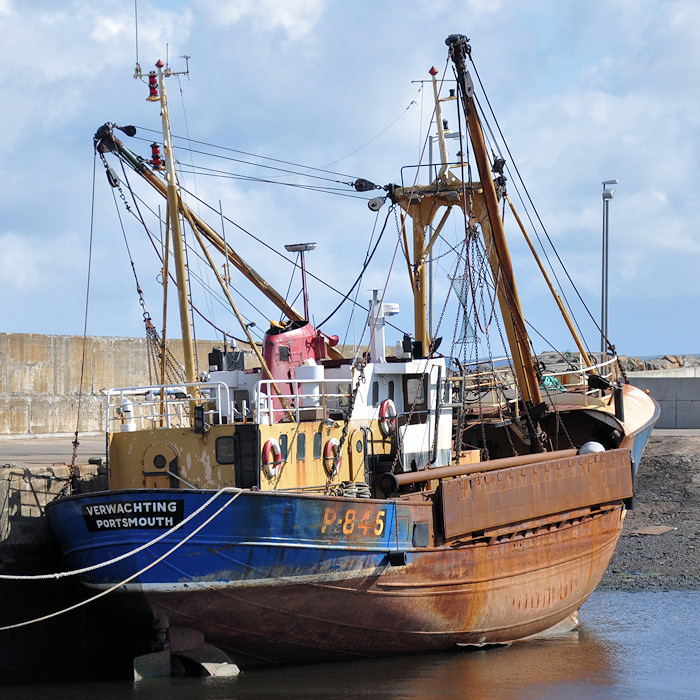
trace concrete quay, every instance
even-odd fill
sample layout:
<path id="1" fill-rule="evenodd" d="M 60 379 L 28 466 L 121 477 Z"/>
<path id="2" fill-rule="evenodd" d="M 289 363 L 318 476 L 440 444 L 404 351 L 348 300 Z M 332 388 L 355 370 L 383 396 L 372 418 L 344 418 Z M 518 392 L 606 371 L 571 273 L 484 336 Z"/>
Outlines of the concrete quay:
<path id="1" fill-rule="evenodd" d="M 17 436 L 6 436 L 0 437 L 0 468 L 9 464 L 20 467 L 43 467 L 65 465 L 70 465 L 72 460 L 74 435 L 50 435 L 33 437 Z M 78 436 L 78 448 L 76 464 L 88 465 L 90 458 L 100 458 L 105 459 L 106 451 L 106 438 L 104 433 L 92 433 Z"/>

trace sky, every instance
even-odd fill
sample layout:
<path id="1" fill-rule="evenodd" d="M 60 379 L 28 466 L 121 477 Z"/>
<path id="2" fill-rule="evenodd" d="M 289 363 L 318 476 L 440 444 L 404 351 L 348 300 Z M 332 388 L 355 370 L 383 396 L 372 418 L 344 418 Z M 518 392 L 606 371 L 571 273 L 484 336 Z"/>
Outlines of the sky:
<path id="1" fill-rule="evenodd" d="M 144 336 L 143 320 L 130 255 L 150 314 L 161 324 L 160 267 L 149 240 L 106 182 L 102 163 L 94 158 L 92 134 L 105 122 L 137 125 L 137 139 L 122 138 L 131 149 L 147 158 L 160 120 L 157 106 L 146 101 L 147 87 L 133 76 L 137 60 L 145 73 L 161 58 L 174 71 L 190 71 L 167 82 L 173 130 L 183 144 L 206 143 L 305 166 L 304 172 L 328 178 L 341 195 L 279 185 L 302 179 L 280 171 L 256 169 L 237 161 L 215 161 L 176 150 L 187 188 L 239 226 L 226 223 L 227 240 L 283 294 L 297 295 L 299 278 L 281 258 L 258 240 L 279 251 L 285 243 L 317 242 L 306 258 L 309 271 L 345 293 L 388 214 L 387 204 L 375 215 L 361 198 L 344 184 L 360 176 L 380 185 L 400 182 L 425 155 L 424 144 L 433 106 L 428 69 L 446 70 L 445 37 L 456 32 L 469 36 L 475 65 L 514 161 L 548 233 L 593 318 L 583 310 L 581 328 L 595 350 L 601 300 L 602 180 L 619 179 L 609 210 L 609 336 L 621 354 L 642 356 L 699 352 L 700 190 L 693 174 L 700 157 L 700 4 L 692 0 L 434 0 L 430 3 L 407 0 L 161 0 L 63 0 L 0 0 L 0 96 L 0 286 L 4 299 L 0 312 L 0 332 L 81 335 Z M 383 290 L 391 268 L 384 301 L 399 302 L 402 313 L 390 319 L 398 330 L 412 332 L 411 303 L 401 251 L 392 264 L 398 233 L 392 214 L 376 255 L 360 285 L 358 300 L 366 304 L 374 288 Z M 511 246 L 522 304 L 536 331 L 535 349 L 575 347 L 564 330 L 554 330 L 554 308 L 525 258 L 523 242 Z M 310 279 L 310 312 L 317 323 L 333 310 L 341 296 Z M 212 167 L 271 180 L 272 184 L 185 174 L 194 157 Z M 363 319 L 340 314 L 322 328 L 348 342 L 361 338 Z M 255 293 L 241 285 L 236 294 L 247 320 L 258 308 L 257 333 L 276 312 L 264 306 L 248 307 Z M 219 305 L 202 302 L 202 312 L 239 338 L 243 333 Z M 437 288 L 445 289 L 450 270 L 436 263 Z M 194 202 L 194 208 L 215 226 L 221 218 Z M 449 223 L 444 235 L 457 245 L 459 225 Z M 199 337 L 218 338 L 217 331 L 204 327 Z M 391 344 L 401 336 L 393 327 L 386 333 Z M 194 275 L 205 275 L 198 263 L 189 263 Z M 458 120 L 445 106 L 452 129 Z"/>

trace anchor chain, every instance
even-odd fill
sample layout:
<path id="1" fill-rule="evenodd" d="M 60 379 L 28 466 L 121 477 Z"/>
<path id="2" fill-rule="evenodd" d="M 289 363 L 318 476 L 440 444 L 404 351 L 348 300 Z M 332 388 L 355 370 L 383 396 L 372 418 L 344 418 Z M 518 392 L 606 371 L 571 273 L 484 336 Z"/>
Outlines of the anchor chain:
<path id="1" fill-rule="evenodd" d="M 330 493 L 332 483 L 339 471 L 338 464 L 341 457 L 343 447 L 347 438 L 350 420 L 358 392 L 361 384 L 365 383 L 365 371 L 366 361 L 362 361 L 359 366 L 359 373 L 358 378 L 350 398 L 349 406 L 341 435 L 336 452 L 333 458 L 332 466 L 326 482 L 324 493 L 326 496 Z"/>

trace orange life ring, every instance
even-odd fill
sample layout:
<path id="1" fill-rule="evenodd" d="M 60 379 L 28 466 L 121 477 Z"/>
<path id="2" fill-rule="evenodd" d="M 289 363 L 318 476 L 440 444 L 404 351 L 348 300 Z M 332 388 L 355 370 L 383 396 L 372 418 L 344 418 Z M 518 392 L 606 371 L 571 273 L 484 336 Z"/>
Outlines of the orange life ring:
<path id="1" fill-rule="evenodd" d="M 324 468 L 328 476 L 331 476 L 333 472 L 334 461 L 336 466 L 336 474 L 340 467 L 342 460 L 342 454 L 340 451 L 340 446 L 338 440 L 332 436 L 326 443 L 324 450 Z"/>
<path id="2" fill-rule="evenodd" d="M 388 437 L 396 431 L 397 423 L 397 411 L 394 403 L 391 399 L 387 399 L 382 402 L 379 411 L 379 427 L 382 434 L 386 437 Z"/>
<path id="3" fill-rule="evenodd" d="M 281 449 L 278 442 L 274 438 L 270 438 L 264 444 L 262 452 L 262 465 L 265 476 L 269 479 L 273 479 L 278 475 L 282 462 Z"/>

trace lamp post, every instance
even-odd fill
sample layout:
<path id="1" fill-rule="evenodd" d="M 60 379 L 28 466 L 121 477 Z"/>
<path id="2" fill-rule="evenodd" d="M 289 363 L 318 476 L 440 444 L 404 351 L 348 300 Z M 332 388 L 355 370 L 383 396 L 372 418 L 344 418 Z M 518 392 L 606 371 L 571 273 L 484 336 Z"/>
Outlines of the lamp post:
<path id="1" fill-rule="evenodd" d="M 603 217 L 602 250 L 602 280 L 601 303 L 601 362 L 605 361 L 607 357 L 608 315 L 608 259 L 609 237 L 609 204 L 613 197 L 615 190 L 608 186 L 619 184 L 617 179 L 602 181 Z"/>

